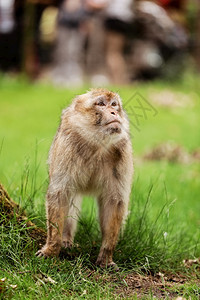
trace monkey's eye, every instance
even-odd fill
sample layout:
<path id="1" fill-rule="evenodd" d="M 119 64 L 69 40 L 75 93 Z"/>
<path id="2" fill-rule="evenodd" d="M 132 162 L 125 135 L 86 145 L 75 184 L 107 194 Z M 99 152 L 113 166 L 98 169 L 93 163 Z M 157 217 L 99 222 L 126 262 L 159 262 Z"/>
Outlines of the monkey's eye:
<path id="1" fill-rule="evenodd" d="M 111 106 L 117 106 L 117 102 L 115 101 L 114 100 L 111 104 Z"/>
<path id="2" fill-rule="evenodd" d="M 100 106 L 105 106 L 105 104 L 102 100 L 98 102 L 97 105 Z"/>

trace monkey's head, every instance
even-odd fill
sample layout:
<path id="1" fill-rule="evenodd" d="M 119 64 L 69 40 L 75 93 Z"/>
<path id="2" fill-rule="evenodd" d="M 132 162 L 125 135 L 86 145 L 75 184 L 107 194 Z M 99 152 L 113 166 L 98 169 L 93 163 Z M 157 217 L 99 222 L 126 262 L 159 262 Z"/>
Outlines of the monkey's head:
<path id="1" fill-rule="evenodd" d="M 70 111 L 70 123 L 73 124 L 73 128 L 75 128 L 83 135 L 91 141 L 93 140 L 97 142 L 113 143 L 118 141 L 128 136 L 129 128 L 128 120 L 124 111 L 122 108 L 122 102 L 118 94 L 104 89 L 94 89 L 84 94 L 79 96 L 75 98 L 73 102 L 68 111 Z"/>

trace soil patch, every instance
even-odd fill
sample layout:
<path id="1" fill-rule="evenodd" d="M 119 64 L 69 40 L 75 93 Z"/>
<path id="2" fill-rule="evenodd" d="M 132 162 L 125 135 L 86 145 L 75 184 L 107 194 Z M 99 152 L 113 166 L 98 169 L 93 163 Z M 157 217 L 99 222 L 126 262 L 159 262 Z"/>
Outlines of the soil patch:
<path id="1" fill-rule="evenodd" d="M 121 286 L 116 292 L 125 297 L 129 297 L 137 294 L 137 298 L 142 298 L 146 295 L 151 295 L 160 299 L 168 297 L 171 298 L 175 298 L 178 296 L 176 290 L 177 289 L 186 282 L 186 278 L 185 277 L 180 275 L 178 276 L 167 276 L 161 273 L 157 273 L 159 274 L 153 276 L 151 275 L 143 275 L 137 274 L 131 273 L 133 274 L 128 274 L 124 279 L 127 285 Z"/>
<path id="2" fill-rule="evenodd" d="M 169 90 L 164 90 L 160 92 L 150 92 L 149 94 L 149 98 L 151 101 L 153 103 L 159 106 L 164 107 L 170 108 L 189 107 L 193 107 L 194 104 L 193 99 L 194 97 L 198 97 L 198 96 L 193 94 L 189 95 L 180 92 L 176 92 Z"/>
<path id="3" fill-rule="evenodd" d="M 168 142 L 157 145 L 151 149 L 146 152 L 142 157 L 145 160 L 156 160 L 160 161 L 161 160 L 165 160 L 173 163 L 177 163 L 186 164 L 194 162 L 200 162 L 200 148 L 196 149 L 192 152 L 191 153 L 189 152 L 181 146 L 170 141 L 168 141 Z"/>

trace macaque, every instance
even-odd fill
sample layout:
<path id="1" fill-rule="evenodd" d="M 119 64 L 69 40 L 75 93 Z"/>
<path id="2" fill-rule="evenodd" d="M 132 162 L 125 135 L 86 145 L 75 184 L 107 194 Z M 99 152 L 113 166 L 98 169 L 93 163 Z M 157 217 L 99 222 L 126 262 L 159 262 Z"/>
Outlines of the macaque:
<path id="1" fill-rule="evenodd" d="M 96 264 L 102 267 L 116 266 L 112 258 L 114 249 L 117 241 L 121 225 L 127 214 L 129 198 L 130 194 L 133 170 L 132 147 L 129 135 L 129 125 L 127 117 L 122 107 L 122 103 L 118 94 L 104 89 L 92 89 L 92 90 L 75 98 L 70 106 L 63 110 L 60 125 L 51 147 L 49 155 L 49 185 L 46 198 L 47 218 L 47 240 L 42 249 L 37 252 L 37 255 L 47 257 L 58 255 L 62 246 L 67 248 L 72 246 L 81 205 L 81 197 L 86 194 L 94 195 L 97 199 L 99 210 L 99 217 L 102 236 L 102 243 Z"/>

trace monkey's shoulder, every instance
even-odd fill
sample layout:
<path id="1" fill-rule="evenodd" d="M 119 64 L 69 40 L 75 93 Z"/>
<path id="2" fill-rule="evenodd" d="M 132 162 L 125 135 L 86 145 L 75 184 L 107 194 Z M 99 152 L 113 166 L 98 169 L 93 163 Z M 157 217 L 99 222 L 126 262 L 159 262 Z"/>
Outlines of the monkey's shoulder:
<path id="1" fill-rule="evenodd" d="M 129 140 L 124 138 L 116 144 L 113 145 L 110 152 L 116 162 L 117 161 L 123 160 L 123 159 L 131 154 L 132 156 L 132 146 Z"/>

